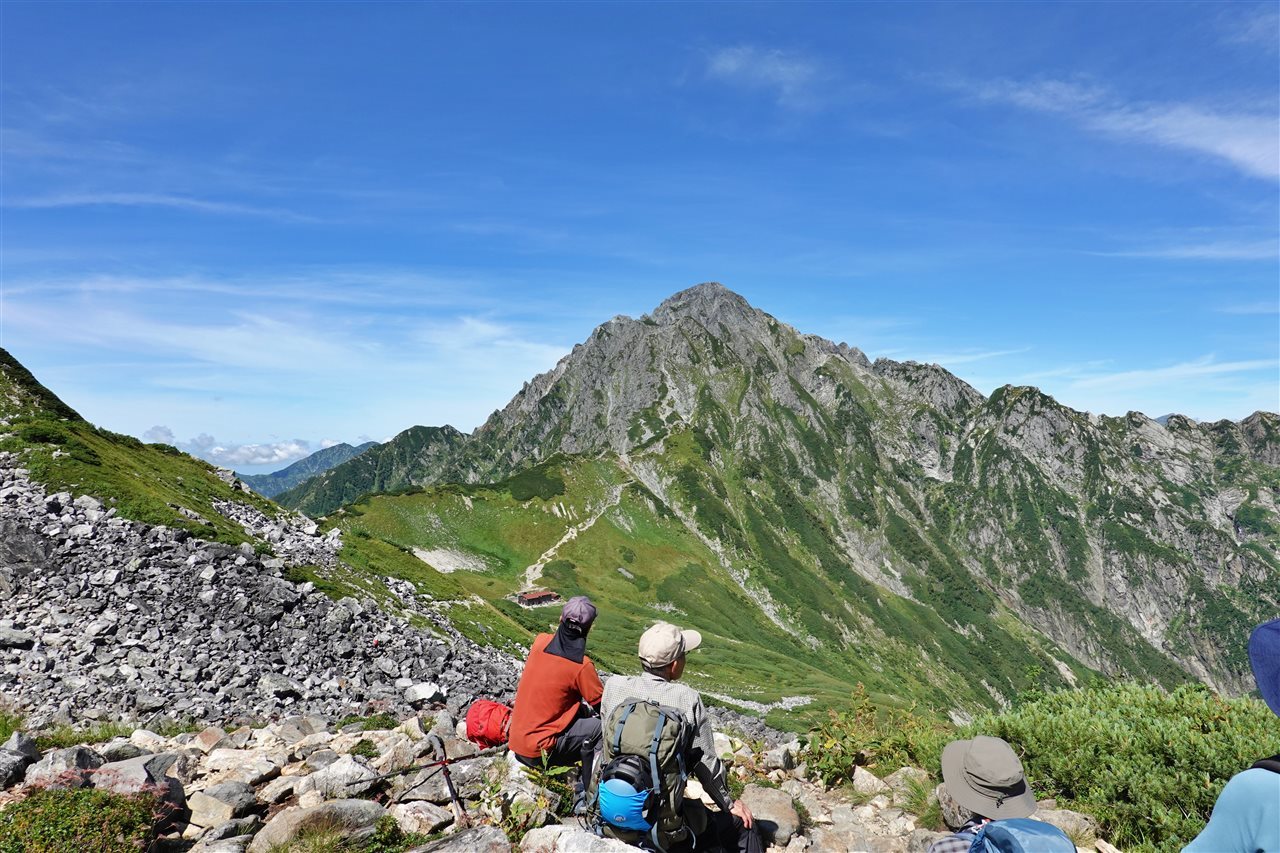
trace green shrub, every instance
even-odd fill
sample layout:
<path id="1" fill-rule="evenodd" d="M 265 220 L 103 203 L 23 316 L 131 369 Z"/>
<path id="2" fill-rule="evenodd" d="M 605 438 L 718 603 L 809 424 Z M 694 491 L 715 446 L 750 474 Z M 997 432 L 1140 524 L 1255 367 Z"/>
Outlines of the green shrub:
<path id="1" fill-rule="evenodd" d="M 78 729 L 68 725 L 62 725 L 36 733 L 37 745 L 41 750 L 63 748 L 85 744 L 104 742 L 117 737 L 128 737 L 140 726 L 122 723 L 108 722 L 95 725 L 87 729 Z"/>
<path id="2" fill-rule="evenodd" d="M 351 750 L 351 755 L 372 759 L 377 758 L 380 754 L 377 748 L 373 742 L 367 739 L 360 739 Z"/>
<path id="3" fill-rule="evenodd" d="M 21 714 L 11 710 L 0 709 L 0 741 L 5 741 L 12 735 L 14 731 L 22 730 L 24 723 L 24 719 Z"/>
<path id="4" fill-rule="evenodd" d="M 1036 796 L 1056 798 L 1061 805 L 1093 814 L 1100 820 L 1105 838 L 1123 849 L 1141 851 L 1178 851 L 1202 829 L 1226 780 L 1259 758 L 1280 751 L 1280 722 L 1259 700 L 1245 698 L 1226 701 L 1200 685 L 1184 685 L 1168 693 L 1157 687 L 1127 683 L 1118 685 L 1031 695 L 1012 712 L 984 716 L 964 729 L 962 737 L 984 734 L 1005 738 L 1019 751 Z"/>
<path id="5" fill-rule="evenodd" d="M 524 502 L 536 497 L 546 500 L 565 494 L 566 489 L 564 480 L 557 472 L 550 460 L 539 465 L 521 472 L 502 482 L 494 485 L 499 488 L 505 488 L 515 501 Z"/>
<path id="6" fill-rule="evenodd" d="M 66 443 L 70 437 L 66 428 L 60 424 L 55 422 L 39 420 L 27 423 L 21 426 L 17 431 L 18 436 L 25 441 L 32 443 L 38 443 L 62 445 Z"/>
<path id="7" fill-rule="evenodd" d="M 940 762 L 941 750 L 949 738 L 948 729 L 932 719 L 916 713 L 914 709 L 876 708 L 862 684 L 858 684 L 850 700 L 848 709 L 843 711 L 830 710 L 826 724 L 811 732 L 806 751 L 806 763 L 827 786 L 850 781 L 857 765 L 880 771 L 881 775 L 905 766 L 925 767 L 936 773 Z"/>
<path id="8" fill-rule="evenodd" d="M 353 724 L 360 724 L 362 731 L 395 729 L 400 725 L 400 721 L 394 716 L 388 713 L 379 713 L 367 716 L 352 715 L 345 717 L 338 722 L 336 727 L 340 729 Z"/>
<path id="9" fill-rule="evenodd" d="M 154 837 L 154 828 L 163 815 L 163 803 L 149 794 L 123 795 L 91 789 L 66 790 L 36 789 L 24 799 L 0 811 L 0 853 L 65 853 L 72 850 L 92 850 L 96 853 L 135 853 L 148 848 Z"/>

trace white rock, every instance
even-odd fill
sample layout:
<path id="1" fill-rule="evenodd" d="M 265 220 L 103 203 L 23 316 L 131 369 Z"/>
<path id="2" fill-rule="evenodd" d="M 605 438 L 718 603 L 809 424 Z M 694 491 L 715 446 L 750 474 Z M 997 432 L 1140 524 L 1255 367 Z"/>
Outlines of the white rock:
<path id="1" fill-rule="evenodd" d="M 451 810 L 425 801 L 418 801 L 407 803 L 400 803 L 392 806 L 389 811 L 404 832 L 428 835 L 453 821 L 454 817 Z"/>

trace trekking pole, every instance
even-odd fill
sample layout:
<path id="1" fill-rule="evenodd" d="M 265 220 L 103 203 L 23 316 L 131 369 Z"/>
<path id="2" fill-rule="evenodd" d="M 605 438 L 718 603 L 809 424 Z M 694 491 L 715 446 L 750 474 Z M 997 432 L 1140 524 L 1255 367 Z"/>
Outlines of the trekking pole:
<path id="1" fill-rule="evenodd" d="M 457 792 L 452 779 L 444 743 L 439 735 L 431 734 L 428 741 L 439 759 L 446 762 L 440 765 L 440 770 L 443 774 L 446 787 L 455 812 L 455 822 L 462 828 L 466 828 L 468 824 L 468 817 L 465 807 Z"/>
<path id="2" fill-rule="evenodd" d="M 434 776 L 443 766 L 477 759 L 497 754 L 507 749 L 506 745 L 501 745 L 483 750 L 472 755 L 453 758 L 445 758 L 378 775 L 369 779 L 359 780 L 349 783 L 345 787 L 352 787 L 363 784 L 367 784 L 431 768 L 437 769 L 407 790 L 413 790 Z"/>

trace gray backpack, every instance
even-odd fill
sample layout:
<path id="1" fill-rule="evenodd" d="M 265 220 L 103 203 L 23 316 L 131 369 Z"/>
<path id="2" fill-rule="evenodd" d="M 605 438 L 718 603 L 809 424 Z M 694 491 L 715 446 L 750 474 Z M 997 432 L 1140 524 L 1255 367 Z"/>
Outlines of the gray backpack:
<path id="1" fill-rule="evenodd" d="M 694 732 L 679 710 L 650 701 L 627 699 L 611 712 L 603 727 L 602 752 L 595 765 L 588 792 L 593 829 L 598 834 L 660 851 L 686 840 L 691 832 L 684 815 L 684 790 L 690 769 L 700 758 L 692 747 Z"/>

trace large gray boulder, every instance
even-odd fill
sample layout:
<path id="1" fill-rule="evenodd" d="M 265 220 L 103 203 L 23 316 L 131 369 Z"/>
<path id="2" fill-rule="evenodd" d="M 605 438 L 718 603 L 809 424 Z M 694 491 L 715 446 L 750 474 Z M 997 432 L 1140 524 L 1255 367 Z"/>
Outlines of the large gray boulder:
<path id="1" fill-rule="evenodd" d="M 190 849 L 187 853 L 246 853 L 253 839 L 250 834 L 230 838 L 205 841 L 203 839 Z"/>
<path id="2" fill-rule="evenodd" d="M 173 752 L 153 755 L 145 755 L 126 760 L 102 764 L 89 779 L 93 788 L 121 794 L 132 794 L 147 789 L 161 792 L 161 799 L 176 811 L 185 808 L 186 802 L 183 786 L 178 780 L 168 775 L 169 770 L 178 758 Z"/>
<path id="3" fill-rule="evenodd" d="M 231 806 L 234 817 L 241 817 L 256 807 L 257 801 L 252 787 L 245 782 L 232 780 L 213 785 L 204 789 L 203 793 Z"/>
<path id="4" fill-rule="evenodd" d="M 455 816 L 451 810 L 425 801 L 415 801 L 391 805 L 389 812 L 403 831 L 410 834 L 429 835 L 452 822 Z"/>
<path id="5" fill-rule="evenodd" d="M 14 731 L 10 737 L 0 748 L 17 754 L 26 758 L 31 762 L 35 762 L 42 758 L 35 739 L 22 731 Z"/>
<path id="6" fill-rule="evenodd" d="M 71 747 L 71 748 L 52 750 L 39 761 L 26 768 L 25 784 L 64 788 L 80 788 L 86 785 L 90 773 L 103 765 L 103 760 L 95 751 L 83 746 Z"/>
<path id="7" fill-rule="evenodd" d="M 26 770 L 33 762 L 24 756 L 6 749 L 0 749 L 0 789 L 4 789 L 23 781 Z"/>
<path id="8" fill-rule="evenodd" d="M 381 805 L 367 800 L 346 799 L 327 802 L 309 808 L 297 807 L 286 808 L 274 816 L 254 838 L 248 849 L 248 853 L 266 853 L 276 846 L 282 846 L 294 840 L 300 833 L 312 828 L 324 828 L 336 832 L 356 846 L 372 837 L 375 824 L 387 812 Z"/>
<path id="9" fill-rule="evenodd" d="M 1086 844 L 1091 843 L 1098 838 L 1099 823 L 1093 816 L 1066 809 L 1049 809 L 1041 808 L 1032 816 L 1036 819 L 1049 823 L 1061 829 L 1075 842 Z"/>
<path id="10" fill-rule="evenodd" d="M 799 817 L 790 795 L 783 790 L 747 784 L 740 798 L 751 811 L 766 842 L 770 842 L 779 847 L 785 847 L 799 828 Z"/>
<path id="11" fill-rule="evenodd" d="M 885 777 L 883 781 L 891 789 L 894 802 L 901 807 L 912 797 L 913 790 L 929 786 L 931 779 L 928 773 L 922 769 L 911 767 L 903 767 L 893 773 Z M 930 794 L 928 800 L 932 801 L 934 795 Z"/>
<path id="12" fill-rule="evenodd" d="M 353 756 L 343 755 L 322 769 L 310 775 L 300 789 L 308 788 L 318 792 L 326 799 L 336 799 L 358 797 L 363 795 L 377 785 L 377 773 Z"/>
<path id="13" fill-rule="evenodd" d="M 190 822 L 198 826 L 209 827 L 217 827 L 222 826 L 246 815 L 259 806 L 257 799 L 250 785 L 239 781 L 229 781 L 211 786 L 190 796 L 189 805 L 191 812 Z M 231 835 L 242 834 L 238 832 Z"/>
<path id="14" fill-rule="evenodd" d="M 945 825 L 950 829 L 955 830 L 960 828 L 971 819 L 973 813 L 959 804 L 950 794 L 945 784 L 939 783 L 935 789 L 935 795 L 938 799 Z"/>
<path id="15" fill-rule="evenodd" d="M 404 802 L 420 800 L 436 803 L 445 803 L 451 801 L 443 773 L 439 768 L 430 768 L 399 778 L 395 798 Z M 450 765 L 451 778 L 459 796 L 466 800 L 478 797 L 484 787 L 489 769 L 495 760 L 491 758 L 483 758 Z"/>
<path id="16" fill-rule="evenodd" d="M 0 627 L 0 648 L 31 649 L 35 643 L 35 639 L 33 635 L 8 628 Z"/>

